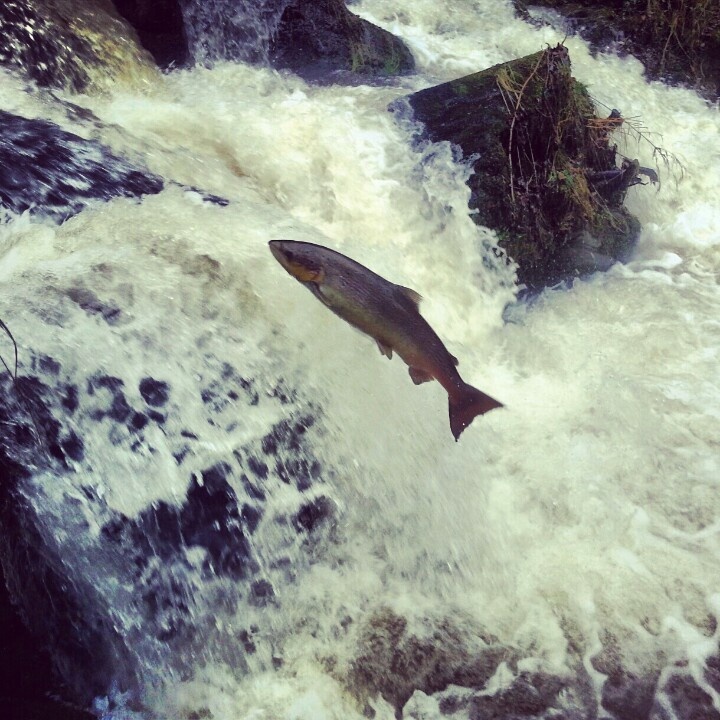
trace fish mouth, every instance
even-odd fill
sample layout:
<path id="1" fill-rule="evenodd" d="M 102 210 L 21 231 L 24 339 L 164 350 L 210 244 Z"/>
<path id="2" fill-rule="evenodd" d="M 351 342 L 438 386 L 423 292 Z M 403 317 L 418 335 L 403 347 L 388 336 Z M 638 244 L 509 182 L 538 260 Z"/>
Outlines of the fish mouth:
<path id="1" fill-rule="evenodd" d="M 276 258 L 282 265 L 285 259 L 285 254 L 283 248 L 283 241 L 279 240 L 271 240 L 268 244 L 270 250 L 275 258 Z"/>
<path id="2" fill-rule="evenodd" d="M 299 281 L 304 283 L 313 282 L 317 283 L 322 282 L 325 273 L 321 265 L 307 257 L 301 250 L 290 249 L 294 241 L 272 240 L 268 244 L 273 255 L 287 272 Z"/>

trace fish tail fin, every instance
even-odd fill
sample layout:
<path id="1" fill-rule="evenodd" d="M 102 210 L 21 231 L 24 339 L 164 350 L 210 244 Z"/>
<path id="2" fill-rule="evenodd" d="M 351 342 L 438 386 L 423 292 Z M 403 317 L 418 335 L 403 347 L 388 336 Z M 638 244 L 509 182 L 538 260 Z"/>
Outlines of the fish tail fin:
<path id="1" fill-rule="evenodd" d="M 451 431 L 456 441 L 465 428 L 469 426 L 475 417 L 503 406 L 500 402 L 468 384 L 464 384 L 461 390 L 457 393 L 449 396 L 449 415 Z"/>

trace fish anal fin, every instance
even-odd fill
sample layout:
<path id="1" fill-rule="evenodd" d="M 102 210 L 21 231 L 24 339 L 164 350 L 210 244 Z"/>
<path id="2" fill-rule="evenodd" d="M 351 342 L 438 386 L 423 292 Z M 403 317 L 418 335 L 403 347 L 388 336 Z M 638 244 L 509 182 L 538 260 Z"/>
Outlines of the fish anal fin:
<path id="1" fill-rule="evenodd" d="M 417 308 L 423 297 L 413 289 L 398 285 L 396 285 L 397 290 Z"/>
<path id="2" fill-rule="evenodd" d="M 385 355 L 388 359 L 392 359 L 393 353 L 392 348 L 376 338 L 376 342 L 381 354 Z"/>
<path id="3" fill-rule="evenodd" d="M 415 385 L 419 385 L 426 382 L 432 381 L 434 377 L 425 371 L 419 368 L 410 366 L 408 369 L 411 378 Z"/>

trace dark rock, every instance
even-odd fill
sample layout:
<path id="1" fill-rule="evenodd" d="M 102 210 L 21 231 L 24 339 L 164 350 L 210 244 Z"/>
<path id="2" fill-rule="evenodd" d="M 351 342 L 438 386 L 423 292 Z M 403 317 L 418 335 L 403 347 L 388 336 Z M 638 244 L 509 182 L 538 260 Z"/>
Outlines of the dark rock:
<path id="1" fill-rule="evenodd" d="M 263 0 L 259 2 L 239 4 L 230 0 L 208 3 L 197 0 L 114 0 L 119 12 L 136 30 L 144 47 L 151 52 L 161 67 L 182 66 L 193 62 L 210 63 L 219 60 L 238 60 L 256 63 L 270 62 L 276 68 L 292 70 L 310 78 L 323 79 L 329 72 L 346 71 L 351 74 L 388 76 L 413 71 L 414 61 L 408 48 L 399 38 L 351 13 L 342 0 Z"/>
<path id="2" fill-rule="evenodd" d="M 77 213 L 94 200 L 106 201 L 118 196 L 137 197 L 160 192 L 164 185 L 163 180 L 115 155 L 107 148 L 94 140 L 87 140 L 66 131 L 46 120 L 23 118 L 0 110 L 0 166 L 4 167 L 0 179 L 0 205 L 18 214 L 28 210 L 33 214 L 48 217 L 60 222 Z M 89 292 L 78 289 L 69 291 L 69 296 L 88 312 L 98 313 L 110 324 L 117 319 L 118 309 L 103 303 Z"/>
<path id="3" fill-rule="evenodd" d="M 310 502 L 303 505 L 294 518 L 294 525 L 298 530 L 310 533 L 321 523 L 334 515 L 335 506 L 329 498 L 322 496 Z"/>
<path id="4" fill-rule="evenodd" d="M 241 510 L 241 517 L 245 526 L 249 533 L 253 534 L 262 517 L 262 511 L 252 505 L 244 504 Z"/>
<path id="5" fill-rule="evenodd" d="M 85 710 L 57 699 L 53 699 L 48 697 L 41 699 L 40 695 L 23 697 L 0 695 L 0 704 L 3 720 L 94 720 L 96 716 Z M 28 667 L 26 671 L 28 674 L 36 672 L 36 667 Z"/>
<path id="6" fill-rule="evenodd" d="M 77 387 L 73 385 L 68 385 L 61 390 L 61 405 L 71 414 L 77 410 L 79 403 L 79 396 Z"/>
<path id="7" fill-rule="evenodd" d="M 113 396 L 113 400 L 108 414 L 113 419 L 120 423 L 125 423 L 133 411 L 122 391 L 116 391 Z"/>
<path id="8" fill-rule="evenodd" d="M 78 435 L 74 431 L 70 431 L 68 435 L 60 443 L 64 455 L 78 462 L 84 459 L 84 446 L 82 441 Z"/>
<path id="9" fill-rule="evenodd" d="M 143 413 L 138 412 L 134 412 L 130 419 L 129 426 L 133 431 L 137 431 L 141 430 L 146 427 L 149 421 L 148 416 Z"/>
<path id="10" fill-rule="evenodd" d="M 58 375 L 61 367 L 59 362 L 49 356 L 44 355 L 33 359 L 31 366 L 34 370 L 36 369 L 43 373 L 54 375 Z"/>
<path id="11" fill-rule="evenodd" d="M 717 654 L 709 657 L 706 663 L 706 670 L 705 675 L 707 681 L 716 692 L 720 693 L 720 655 Z"/>
<path id="12" fill-rule="evenodd" d="M 168 402 L 169 396 L 169 386 L 167 382 L 153 379 L 150 376 L 142 379 L 139 385 L 139 391 L 144 400 L 150 405 L 154 407 L 162 407 Z"/>
<path id="13" fill-rule="evenodd" d="M 355 73 L 388 76 L 408 73 L 414 70 L 414 60 L 407 46 L 399 39 L 388 32 L 371 24 L 348 11 L 343 0 L 294 0 L 284 9 L 270 45 L 270 58 L 275 67 L 288 69 L 311 79 L 318 79 L 332 71 L 343 70 Z"/>
<path id="14" fill-rule="evenodd" d="M 148 418 L 158 424 L 162 424 L 166 422 L 167 418 L 164 414 L 151 409 L 146 412 L 148 417 Z"/>
<path id="15" fill-rule="evenodd" d="M 313 458 L 307 435 L 318 413 L 315 408 L 285 404 L 269 390 L 261 398 L 287 414 L 281 429 L 274 433 L 274 455 L 263 455 L 263 438 L 255 438 L 198 472 L 188 473 L 187 494 L 176 503 L 158 500 L 131 517 L 109 508 L 101 488 L 91 484 L 110 460 L 89 455 L 96 442 L 84 444 L 84 431 L 105 432 L 121 453 L 143 446 L 148 453 L 164 453 L 166 459 L 196 447 L 206 428 L 197 433 L 180 422 L 166 383 L 147 377 L 142 384 L 143 403 L 123 375 L 107 373 L 69 378 L 58 359 L 37 357 L 26 362 L 43 375 L 21 376 L 14 383 L 7 374 L 0 377 L 0 555 L 13 598 L 37 639 L 48 647 L 59 676 L 67 682 L 67 694 L 82 702 L 107 693 L 112 679 L 132 692 L 147 672 L 148 647 L 160 642 L 172 672 L 190 673 L 197 658 L 210 647 L 215 657 L 243 670 L 244 643 L 228 643 L 215 619 L 225 613 L 234 617 L 241 602 L 269 610 L 282 602 L 275 594 L 276 578 L 292 582 L 304 560 L 292 549 L 307 546 L 312 532 L 321 525 L 322 510 L 302 512 L 304 527 L 293 520 L 305 500 L 295 484 L 296 504 L 289 503 L 293 490 L 283 486 L 275 462 L 289 463 L 295 453 L 305 461 L 293 474 L 321 483 L 321 467 Z M 219 359 L 203 368 L 219 387 L 238 395 L 224 407 L 232 418 L 260 397 L 257 386 Z M 151 403 L 160 401 L 174 420 L 163 429 L 164 444 L 156 450 L 142 443 L 153 412 Z M 274 490 L 282 489 L 284 510 L 264 503 Z M 262 575 L 253 542 L 261 542 L 265 554 Z M 266 526 L 278 546 L 274 555 L 268 552 Z M 90 515 L 103 528 L 99 534 L 88 532 Z M 97 576 L 84 577 L 85 567 L 92 567 Z M 91 427 L 95 418 L 103 427 Z"/>
<path id="16" fill-rule="evenodd" d="M 618 720 L 636 720 L 640 718 L 649 718 L 654 704 L 657 681 L 660 674 L 659 670 L 639 676 L 624 668 L 616 637 L 605 632 L 602 636 L 603 649 L 591 660 L 594 668 L 607 676 L 602 691 L 601 705 Z"/>
<path id="17" fill-rule="evenodd" d="M 128 687 L 133 687 L 134 677 L 129 665 L 127 649 L 113 626 L 112 620 L 99 612 L 102 606 L 93 588 L 80 578 L 70 580 L 63 575 L 64 564 L 29 498 L 31 491 L 26 485 L 33 472 L 39 469 L 61 478 L 65 472 L 65 456 L 80 458 L 82 443 L 76 435 L 67 432 L 53 416 L 54 393 L 36 377 L 22 377 L 9 388 L 10 381 L 3 379 L 0 395 L 0 477 L 0 559 L 8 596 L 20 610 L 20 615 L 33 640 L 26 645 L 32 654 L 37 647 L 47 648 L 53 668 L 66 684 L 67 692 L 87 703 L 98 693 L 104 692 L 114 678 L 120 679 Z M 10 642 L 13 636 L 0 633 L 0 642 Z M 40 661 L 36 672 L 43 674 L 44 661 Z M 43 703 L 37 703 L 38 713 Z"/>
<path id="18" fill-rule="evenodd" d="M 407 98 L 415 118 L 425 124 L 425 138 L 434 141 L 448 141 L 460 147 L 463 157 L 472 159 L 474 172 L 468 181 L 471 192 L 470 207 L 475 221 L 498 231 L 499 244 L 518 265 L 518 281 L 533 290 L 610 266 L 614 261 L 627 259 L 639 233 L 639 222 L 621 205 L 628 186 L 637 180 L 640 165 L 617 169 L 614 148 L 608 143 L 609 132 L 623 122 L 617 115 L 604 120 L 597 118 L 587 91 L 571 77 L 567 48 L 560 46 L 416 93 Z M 599 182 L 604 173 L 612 173 L 618 184 Z"/>
<path id="19" fill-rule="evenodd" d="M 521 673 L 509 687 L 493 695 L 477 695 L 470 700 L 469 713 L 470 720 L 500 720 L 539 717 L 556 704 L 559 694 L 565 687 L 567 683 L 559 678 L 540 673 Z M 564 714 L 559 717 L 573 717 Z"/>
<path id="20" fill-rule="evenodd" d="M 271 583 L 265 579 L 261 579 L 252 583 L 250 594 L 250 600 L 251 604 L 261 607 L 266 605 L 271 602 L 275 595 L 275 593 Z"/>
<path id="21" fill-rule="evenodd" d="M 142 46 L 151 53 L 160 68 L 182 67 L 188 64 L 191 59 L 184 24 L 183 15 L 177 0 L 112 0 L 118 11 L 137 32 Z"/>

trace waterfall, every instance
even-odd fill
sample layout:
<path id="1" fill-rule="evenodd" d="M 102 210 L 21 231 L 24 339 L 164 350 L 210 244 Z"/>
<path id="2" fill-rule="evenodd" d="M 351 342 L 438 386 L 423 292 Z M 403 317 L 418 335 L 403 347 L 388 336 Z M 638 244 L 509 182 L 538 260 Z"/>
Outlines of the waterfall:
<path id="1" fill-rule="evenodd" d="M 351 9 L 402 38 L 416 56 L 417 73 L 379 84 L 315 85 L 263 65 L 224 61 L 161 75 L 140 87 L 119 86 L 107 94 L 49 95 L 0 70 L 2 110 L 48 121 L 142 163 L 166 184 L 156 194 L 92 202 L 61 224 L 30 211 L 6 212 L 0 228 L 0 315 L 18 342 L 20 387 L 4 375 L 6 447 L 30 460 L 18 486 L 59 577 L 71 579 L 69 593 L 84 637 L 75 672 L 77 691 L 105 718 L 392 718 L 479 718 L 526 698 L 538 717 L 630 717 L 670 717 L 694 696 L 707 713 L 720 713 L 718 655 L 720 492 L 720 321 L 720 154 L 718 110 L 689 90 L 646 81 L 634 58 L 592 53 L 578 37 L 566 37 L 574 72 L 602 109 L 616 107 L 636 122 L 615 136 L 621 152 L 656 168 L 658 145 L 678 159 L 676 165 L 657 164 L 661 188 L 631 187 L 626 204 L 644 225 L 632 260 L 524 303 L 515 300 L 514 268 L 496 255 L 497 236 L 468 217 L 468 168 L 447 143 L 417 145 L 412 127 L 386 110 L 398 97 L 564 40 L 553 27 L 532 27 L 495 0 L 364 0 Z M 284 272 L 267 249 L 275 237 L 329 245 L 424 298 L 420 310 L 458 360 L 463 377 L 507 406 L 477 419 L 455 443 L 447 425 L 447 397 L 437 383 L 414 386 L 402 361 L 381 356 L 373 342 L 338 319 Z M 222 56 L 223 23 L 246 27 L 246 3 L 183 4 L 196 56 Z M 282 8 L 253 2 L 254 31 L 238 37 L 250 61 L 261 56 Z M 10 338 L 0 339 L 0 355 L 12 360 Z M 93 673 L 81 674 L 85 657 L 94 658 Z"/>

